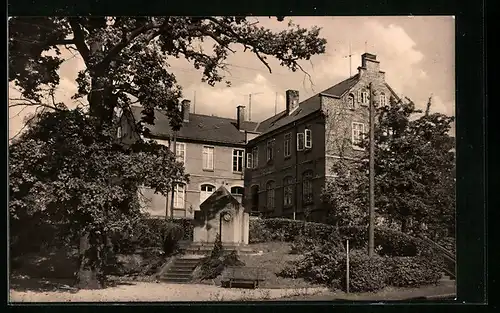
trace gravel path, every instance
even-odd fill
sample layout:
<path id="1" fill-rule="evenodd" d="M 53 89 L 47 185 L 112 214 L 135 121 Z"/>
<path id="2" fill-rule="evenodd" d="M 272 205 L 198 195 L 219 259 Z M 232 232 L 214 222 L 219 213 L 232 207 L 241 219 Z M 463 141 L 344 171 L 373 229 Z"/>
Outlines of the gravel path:
<path id="1" fill-rule="evenodd" d="M 200 285 L 192 284 L 177 284 L 138 282 L 130 285 L 121 285 L 100 290 L 81 290 L 76 292 L 64 291 L 45 292 L 23 291 L 10 291 L 10 302 L 123 302 L 138 301 L 157 302 L 180 301 L 224 301 L 267 300 L 300 295 L 311 295 L 326 292 L 326 288 L 279 289 L 258 289 L 254 290 L 240 289 L 227 289 L 215 286 Z"/>

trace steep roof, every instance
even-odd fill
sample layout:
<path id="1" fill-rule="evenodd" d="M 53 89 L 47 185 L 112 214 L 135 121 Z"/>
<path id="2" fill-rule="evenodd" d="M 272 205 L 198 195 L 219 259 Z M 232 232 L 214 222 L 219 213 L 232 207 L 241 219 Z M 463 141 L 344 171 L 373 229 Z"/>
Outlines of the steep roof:
<path id="1" fill-rule="evenodd" d="M 211 142 L 216 142 L 228 144 L 245 144 L 245 133 L 238 130 L 236 125 L 237 121 L 235 119 L 197 114 L 189 114 L 189 122 L 184 122 L 177 134 L 177 138 L 182 139 L 187 139 Z M 170 126 L 168 117 L 164 111 L 160 110 L 155 110 L 155 120 L 154 125 L 145 125 L 150 131 L 153 136 L 164 137 L 172 135 L 173 131 Z M 255 130 L 258 123 L 246 121 L 242 123 L 242 130 L 251 131 Z M 141 112 L 143 108 L 139 106 L 133 106 L 132 110 L 135 120 L 138 121 L 143 117 Z"/>
<path id="2" fill-rule="evenodd" d="M 356 85 L 359 80 L 359 73 L 349 78 L 301 102 L 295 112 L 289 115 L 286 114 L 286 111 L 282 111 L 276 115 L 269 118 L 260 123 L 257 127 L 257 132 L 264 134 L 270 132 L 318 111 L 321 109 L 321 100 L 320 95 L 323 94 L 335 97 L 340 97 Z"/>

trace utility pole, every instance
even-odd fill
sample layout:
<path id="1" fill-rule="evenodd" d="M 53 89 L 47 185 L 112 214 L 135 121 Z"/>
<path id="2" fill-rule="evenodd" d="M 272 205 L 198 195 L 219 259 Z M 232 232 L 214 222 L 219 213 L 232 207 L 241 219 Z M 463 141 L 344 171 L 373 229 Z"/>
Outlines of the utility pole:
<path id="1" fill-rule="evenodd" d="M 275 100 L 275 116 L 277 113 L 277 104 L 278 98 L 278 94 L 276 91 Z"/>
<path id="2" fill-rule="evenodd" d="M 352 58 L 353 54 L 352 53 L 352 49 L 351 42 L 349 42 L 349 53 L 346 57 L 345 55 L 344 58 L 349 58 L 349 77 L 353 76 L 352 75 Z"/>
<path id="3" fill-rule="evenodd" d="M 251 105 L 252 95 L 256 95 L 261 94 L 263 93 L 261 92 L 257 93 L 251 93 L 247 96 L 249 96 L 249 111 L 248 116 L 250 122 L 251 120 L 251 111 L 252 113 Z"/>
<path id="4" fill-rule="evenodd" d="M 196 91 L 194 91 L 193 104 L 193 113 L 196 113 L 195 109 L 196 107 Z"/>
<path id="5" fill-rule="evenodd" d="M 368 252 L 370 258 L 374 255 L 374 221 L 375 223 L 374 213 L 375 209 L 374 208 L 375 204 L 374 193 L 374 127 L 374 109 L 372 83 L 370 83 L 369 86 L 369 137 L 370 135 L 369 144 L 369 232 L 368 236 L 369 240 L 368 245 Z"/>
<path id="6" fill-rule="evenodd" d="M 248 117 L 250 122 L 251 120 L 251 113 L 252 111 L 251 108 L 252 110 L 251 105 L 251 98 L 252 94 L 249 94 L 249 110 Z"/>

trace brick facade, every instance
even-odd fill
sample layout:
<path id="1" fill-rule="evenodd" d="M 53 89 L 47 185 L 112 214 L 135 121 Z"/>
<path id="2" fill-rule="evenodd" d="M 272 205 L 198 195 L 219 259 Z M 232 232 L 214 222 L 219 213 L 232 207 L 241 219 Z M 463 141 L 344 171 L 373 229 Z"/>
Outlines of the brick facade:
<path id="1" fill-rule="evenodd" d="M 313 98 L 317 98 L 320 104 L 317 110 L 299 120 L 284 124 L 280 127 L 251 140 L 247 146 L 247 153 L 251 153 L 254 146 L 259 148 L 258 167 L 245 171 L 245 201 L 246 205 L 266 216 L 277 216 L 321 221 L 324 216 L 324 205 L 321 200 L 321 193 L 327 179 L 334 176 L 332 172 L 332 165 L 341 158 L 353 161 L 359 160 L 363 152 L 353 144 L 353 127 L 359 128 L 364 124 L 364 133 L 369 131 L 369 107 L 366 96 L 362 92 L 368 92 L 368 87 L 371 81 L 375 99 L 375 105 L 379 105 L 384 94 L 387 104 L 391 96 L 397 97 L 385 82 L 385 73 L 380 71 L 379 63 L 374 55 L 366 54 L 362 56 L 362 66 L 358 68 L 358 74 L 301 103 L 299 107 L 312 106 Z M 297 132 L 304 132 L 305 127 L 312 130 L 312 148 L 302 151 L 297 151 Z M 313 193 L 311 202 L 305 202 L 303 192 L 305 183 L 303 174 L 308 170 L 313 174 L 312 185 Z M 291 177 L 294 182 L 293 202 L 291 206 L 285 206 L 285 188 L 283 182 L 286 177 Z M 275 142 L 275 159 L 271 162 L 266 162 L 266 150 L 267 142 L 273 138 Z M 274 181 L 274 208 L 268 208 L 268 194 L 266 187 L 269 181 Z M 291 132 L 291 157 L 284 158 L 284 135 Z M 255 186 L 259 186 L 258 201 L 255 196 Z M 287 119 L 286 112 L 280 118 Z"/>

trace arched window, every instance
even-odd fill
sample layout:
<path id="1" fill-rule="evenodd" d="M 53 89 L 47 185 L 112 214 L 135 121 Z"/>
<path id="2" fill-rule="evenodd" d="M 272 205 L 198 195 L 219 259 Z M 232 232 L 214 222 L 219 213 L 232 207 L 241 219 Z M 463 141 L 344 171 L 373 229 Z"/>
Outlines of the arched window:
<path id="1" fill-rule="evenodd" d="M 294 186 L 294 181 L 293 177 L 289 176 L 284 178 L 283 184 L 284 194 L 284 206 L 287 207 L 292 206 L 293 202 Z"/>
<path id="2" fill-rule="evenodd" d="M 235 186 L 236 187 L 231 187 L 231 194 L 243 196 L 244 192 L 244 188 L 243 187 Z"/>
<path id="3" fill-rule="evenodd" d="M 355 103 L 354 96 L 353 94 L 349 94 L 348 97 L 348 106 L 350 109 L 354 109 L 355 107 Z"/>
<path id="4" fill-rule="evenodd" d="M 387 105 L 387 98 L 385 94 L 385 93 L 382 92 L 379 96 L 379 102 L 381 107 Z"/>
<path id="5" fill-rule="evenodd" d="M 313 201 L 313 173 L 311 170 L 304 172 L 302 182 L 303 180 L 303 192 L 302 197 L 303 195 L 303 201 L 305 204 L 314 202 Z"/>
<path id="6" fill-rule="evenodd" d="M 215 186 L 208 184 L 203 184 L 202 186 L 201 184 L 200 199 L 200 204 L 202 203 L 215 192 Z"/>
<path id="7" fill-rule="evenodd" d="M 274 210 L 275 206 L 275 185 L 274 181 L 269 181 L 266 185 L 267 204 L 267 209 L 270 210 Z"/>

